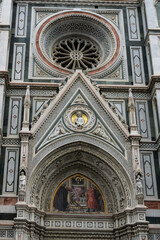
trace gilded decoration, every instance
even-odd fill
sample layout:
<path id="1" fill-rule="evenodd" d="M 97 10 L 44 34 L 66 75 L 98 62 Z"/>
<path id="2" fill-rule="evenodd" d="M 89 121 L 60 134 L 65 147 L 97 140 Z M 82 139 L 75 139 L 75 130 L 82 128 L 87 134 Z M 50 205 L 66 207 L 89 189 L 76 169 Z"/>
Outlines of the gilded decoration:
<path id="1" fill-rule="evenodd" d="M 90 130 L 95 124 L 96 123 L 96 119 L 95 115 L 91 109 L 90 109 L 86 106 L 78 105 L 74 105 L 67 109 L 64 115 L 64 123 L 70 130 L 78 132 L 82 132 Z"/>

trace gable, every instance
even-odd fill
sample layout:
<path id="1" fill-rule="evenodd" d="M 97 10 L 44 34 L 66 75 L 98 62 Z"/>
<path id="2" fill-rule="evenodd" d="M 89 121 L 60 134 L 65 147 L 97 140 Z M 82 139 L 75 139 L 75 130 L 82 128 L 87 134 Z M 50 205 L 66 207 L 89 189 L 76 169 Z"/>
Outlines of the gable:
<path id="1" fill-rule="evenodd" d="M 116 117 L 101 96 L 97 90 L 97 86 L 94 87 L 81 71 L 77 71 L 67 82 L 60 87 L 60 91 L 56 98 L 54 99 L 31 130 L 33 136 L 38 139 L 36 147 L 36 153 L 43 148 L 48 144 L 61 138 L 68 136 L 72 137 L 73 134 L 83 134 L 97 138 L 107 144 L 109 144 L 121 153 L 124 154 L 124 147 L 122 143 L 129 135 L 128 131 L 123 125 L 118 118 L 118 116 L 116 120 Z M 119 138 L 123 138 L 123 141 L 120 141 Z M 82 115 L 78 117 L 77 114 Z"/>

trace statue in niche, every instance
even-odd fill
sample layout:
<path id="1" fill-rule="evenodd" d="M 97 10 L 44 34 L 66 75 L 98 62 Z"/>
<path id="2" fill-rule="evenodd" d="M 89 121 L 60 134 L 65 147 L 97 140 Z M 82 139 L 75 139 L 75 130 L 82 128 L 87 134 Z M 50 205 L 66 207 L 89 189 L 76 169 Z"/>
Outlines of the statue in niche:
<path id="1" fill-rule="evenodd" d="M 136 182 L 137 194 L 143 194 L 143 190 L 142 179 L 142 175 L 139 171 L 136 176 Z"/>
<path id="2" fill-rule="evenodd" d="M 25 191 L 26 187 L 26 179 L 25 172 L 23 170 L 20 172 L 19 181 L 19 191 Z"/>
<path id="3" fill-rule="evenodd" d="M 82 113 L 83 112 L 79 111 L 76 113 L 76 117 L 74 123 L 78 128 L 83 128 L 84 124 L 85 126 L 85 121 L 82 115 Z"/>

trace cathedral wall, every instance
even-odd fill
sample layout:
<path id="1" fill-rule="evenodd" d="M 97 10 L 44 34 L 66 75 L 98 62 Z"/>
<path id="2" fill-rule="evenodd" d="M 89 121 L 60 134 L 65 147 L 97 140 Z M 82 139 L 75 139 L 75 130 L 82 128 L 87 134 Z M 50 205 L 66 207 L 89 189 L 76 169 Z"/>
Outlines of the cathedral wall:
<path id="1" fill-rule="evenodd" d="M 64 183 L 69 185 L 72 181 L 72 175 L 84 178 L 85 194 L 93 184 L 103 196 L 106 207 L 102 215 L 98 212 L 95 222 L 91 213 L 85 216 L 78 227 L 78 215 L 73 216 L 68 226 L 74 231 L 78 230 L 86 240 L 92 228 L 87 225 L 90 218 L 97 231 L 92 239 L 132 239 L 136 240 L 159 239 L 160 231 L 160 180 L 159 140 L 160 122 L 160 66 L 160 46 L 159 1 L 148 0 L 140 1 L 103 1 L 99 2 L 73 1 L 66 2 L 20 1 L 0 0 L 0 57 L 0 82 L 0 189 L 0 238 L 5 239 L 43 239 L 59 239 L 57 222 L 60 226 L 62 239 L 67 227 L 68 215 L 63 223 L 63 214 L 54 212 L 53 202 L 57 191 Z M 127 224 L 142 226 L 139 232 L 131 227 L 131 234 L 126 228 Z M 20 178 L 22 171 L 24 176 L 24 188 L 20 188 Z M 35 223 L 33 233 L 29 230 L 31 221 Z M 101 217 L 104 222 L 101 234 L 97 235 L 101 228 Z M 75 120 L 79 111 L 81 115 L 81 120 Z M 147 220 L 149 224 L 149 235 L 147 236 Z M 82 233 L 81 223 L 86 232 Z M 53 222 L 52 213 L 57 220 Z M 67 238 L 74 239 L 72 234 Z M 21 227 L 24 220 L 25 228 Z M 137 175 L 142 178 L 137 181 Z M 83 218 L 82 211 L 79 218 Z M 16 230 L 13 232 L 13 224 Z M 104 216 L 109 217 L 106 221 Z M 44 233 L 39 235 L 40 230 Z M 107 234 L 103 233 L 106 229 Z"/>

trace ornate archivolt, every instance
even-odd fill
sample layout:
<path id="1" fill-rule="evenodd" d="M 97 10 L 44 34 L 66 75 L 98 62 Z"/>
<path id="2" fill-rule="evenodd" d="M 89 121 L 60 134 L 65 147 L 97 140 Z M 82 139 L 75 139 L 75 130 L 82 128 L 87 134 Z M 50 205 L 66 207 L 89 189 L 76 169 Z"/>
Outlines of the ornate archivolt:
<path id="1" fill-rule="evenodd" d="M 73 73 L 77 69 L 81 69 L 90 76 L 97 77 L 111 73 L 118 67 L 122 59 L 122 45 L 120 36 L 120 32 L 116 25 L 112 21 L 92 12 L 77 10 L 79 11 L 62 11 L 45 18 L 37 25 L 33 39 L 33 51 L 35 60 L 41 68 L 49 74 L 63 77 Z"/>
<path id="2" fill-rule="evenodd" d="M 67 146 L 62 149 L 56 152 L 50 153 L 48 157 L 41 161 L 30 175 L 28 183 L 27 194 L 27 203 L 36 205 L 38 209 L 43 210 L 46 212 L 51 212 L 53 201 L 53 196 L 56 190 L 63 181 L 71 176 L 75 174 L 80 174 L 87 177 L 93 181 L 98 187 L 101 191 L 104 197 L 104 201 L 106 205 L 106 214 L 112 214 L 123 210 L 127 207 L 131 207 L 135 204 L 131 201 L 134 197 L 134 192 L 131 180 L 125 170 L 114 160 L 108 155 L 104 152 L 99 152 L 93 146 L 89 146 L 85 145 L 81 145 L 81 151 L 76 145 L 72 146 Z M 30 185 L 32 187 L 30 190 Z"/>

